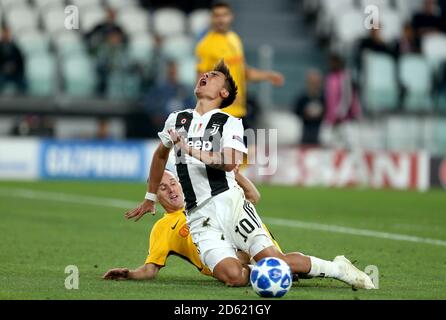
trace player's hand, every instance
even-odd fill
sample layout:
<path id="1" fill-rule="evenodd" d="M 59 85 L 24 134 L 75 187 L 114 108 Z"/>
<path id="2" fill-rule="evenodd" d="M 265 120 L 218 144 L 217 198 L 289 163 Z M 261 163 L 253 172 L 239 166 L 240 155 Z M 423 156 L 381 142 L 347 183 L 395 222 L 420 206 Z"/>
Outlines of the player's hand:
<path id="1" fill-rule="evenodd" d="M 178 146 L 178 148 L 183 149 L 183 151 L 186 146 L 186 143 L 184 138 L 181 134 L 180 136 L 177 131 L 173 129 L 169 129 L 168 132 L 173 143 L 173 144 Z"/>
<path id="2" fill-rule="evenodd" d="M 135 222 L 142 218 L 145 214 L 149 212 L 153 215 L 155 214 L 155 204 L 153 201 L 145 199 L 137 208 L 130 210 L 125 213 L 125 217 L 126 219 L 130 219 L 135 218 Z"/>
<path id="3" fill-rule="evenodd" d="M 284 77 L 282 74 L 277 72 L 271 71 L 269 74 L 268 79 L 272 85 L 273 84 L 275 86 L 282 86 L 284 83 L 285 82 Z"/>
<path id="4" fill-rule="evenodd" d="M 114 268 L 116 269 L 111 269 L 104 274 L 103 279 L 106 280 L 125 280 L 129 279 L 129 269 L 125 268 Z"/>

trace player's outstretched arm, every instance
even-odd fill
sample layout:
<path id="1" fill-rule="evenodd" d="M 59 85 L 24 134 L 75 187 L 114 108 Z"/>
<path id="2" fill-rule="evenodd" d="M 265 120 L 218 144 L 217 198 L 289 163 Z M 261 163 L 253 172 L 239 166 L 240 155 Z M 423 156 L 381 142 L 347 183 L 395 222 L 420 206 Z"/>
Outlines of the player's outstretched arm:
<path id="1" fill-rule="evenodd" d="M 235 173 L 235 177 L 236 181 L 241 188 L 243 189 L 245 196 L 245 198 L 253 204 L 257 204 L 259 201 L 261 196 L 260 193 L 253 183 L 246 177 L 238 171 L 238 168 L 236 168 Z"/>
<path id="2" fill-rule="evenodd" d="M 147 192 L 149 193 L 156 194 L 166 166 L 167 161 L 169 156 L 170 148 L 165 147 L 161 142 L 157 149 L 154 153 L 152 160 L 148 181 Z M 137 221 L 148 212 L 155 214 L 155 202 L 151 200 L 145 199 L 137 208 L 127 211 L 125 216 L 128 220 L 133 218 Z"/>
<path id="3" fill-rule="evenodd" d="M 150 263 L 142 266 L 134 270 L 130 270 L 126 268 L 118 268 L 112 269 L 108 271 L 104 274 L 103 279 L 108 280 L 151 280 L 155 278 L 160 270 L 160 266 Z"/>
<path id="4" fill-rule="evenodd" d="M 254 68 L 247 65 L 246 66 L 246 79 L 247 81 L 256 82 L 267 81 L 274 85 L 275 86 L 281 86 L 283 85 L 285 81 L 284 77 L 281 73 L 273 71 L 266 71 Z"/>

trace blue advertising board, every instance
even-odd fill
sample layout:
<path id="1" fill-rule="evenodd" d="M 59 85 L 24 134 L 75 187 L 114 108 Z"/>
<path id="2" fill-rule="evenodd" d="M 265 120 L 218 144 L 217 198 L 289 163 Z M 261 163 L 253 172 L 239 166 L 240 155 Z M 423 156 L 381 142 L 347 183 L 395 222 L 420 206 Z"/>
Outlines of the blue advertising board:
<path id="1" fill-rule="evenodd" d="M 45 179 L 63 179 L 114 180 L 137 181 L 145 181 L 147 178 L 149 163 L 152 153 L 150 143 L 143 141 L 84 141 L 42 140 L 40 148 L 39 165 L 40 178 Z"/>

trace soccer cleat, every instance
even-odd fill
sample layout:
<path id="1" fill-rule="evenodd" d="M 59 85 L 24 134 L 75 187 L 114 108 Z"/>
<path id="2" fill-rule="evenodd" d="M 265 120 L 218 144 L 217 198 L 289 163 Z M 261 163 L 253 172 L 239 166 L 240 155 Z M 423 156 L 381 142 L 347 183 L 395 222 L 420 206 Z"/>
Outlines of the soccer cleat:
<path id="1" fill-rule="evenodd" d="M 364 272 L 355 267 L 345 256 L 338 256 L 334 258 L 333 263 L 335 263 L 339 266 L 340 270 L 340 274 L 337 279 L 346 283 L 350 285 L 356 289 L 375 289 L 375 287 L 369 276 Z"/>

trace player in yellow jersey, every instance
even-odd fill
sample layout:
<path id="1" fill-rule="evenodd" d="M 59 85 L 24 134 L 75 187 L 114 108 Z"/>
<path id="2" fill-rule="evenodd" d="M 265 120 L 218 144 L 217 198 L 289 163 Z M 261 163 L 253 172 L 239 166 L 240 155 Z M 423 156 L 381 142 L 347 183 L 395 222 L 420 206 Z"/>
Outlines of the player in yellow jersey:
<path id="1" fill-rule="evenodd" d="M 246 105 L 246 81 L 268 81 L 277 86 L 281 85 L 285 82 L 282 74 L 272 71 L 265 71 L 253 68 L 247 65 L 245 59 L 242 41 L 236 33 L 230 29 L 233 19 L 233 13 L 231 7 L 226 2 L 217 2 L 212 6 L 211 23 L 211 29 L 201 40 L 197 45 L 195 51 L 197 62 L 197 70 L 198 78 L 204 73 L 211 69 L 223 58 L 229 69 L 231 74 L 238 88 L 238 93 L 235 102 L 230 106 L 221 110 L 241 119 L 247 115 Z"/>
<path id="2" fill-rule="evenodd" d="M 152 229 L 150 236 L 150 240 L 149 253 L 143 266 L 134 270 L 130 270 L 126 268 L 118 268 L 109 270 L 103 278 L 109 280 L 122 280 L 126 279 L 141 280 L 149 280 L 155 278 L 161 268 L 165 266 L 167 258 L 171 255 L 179 256 L 195 266 L 202 274 L 212 276 L 211 272 L 201 261 L 195 245 L 189 233 L 189 229 L 186 223 L 186 217 L 184 211 L 184 200 L 181 186 L 175 176 L 167 170 L 164 174 L 157 193 L 158 200 L 166 212 L 163 217 L 156 222 Z M 244 190 L 246 199 L 247 199 L 255 204 L 260 198 L 260 194 L 252 183 L 238 172 L 235 179 Z M 246 253 L 238 252 L 238 257 L 244 264 L 248 264 L 250 259 Z M 280 249 L 278 244 L 270 235 L 276 246 Z"/>

